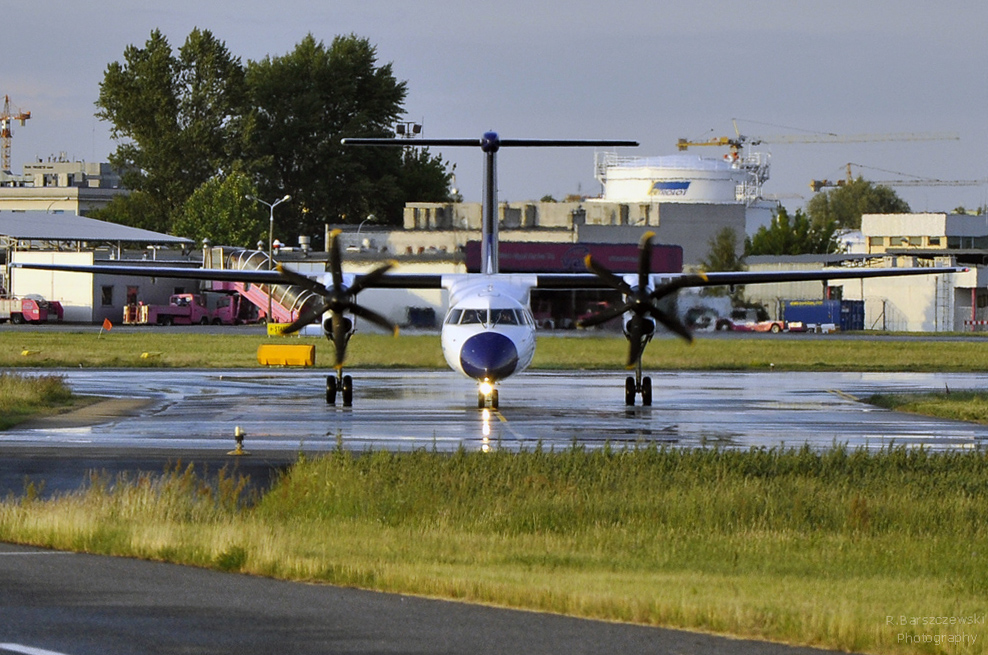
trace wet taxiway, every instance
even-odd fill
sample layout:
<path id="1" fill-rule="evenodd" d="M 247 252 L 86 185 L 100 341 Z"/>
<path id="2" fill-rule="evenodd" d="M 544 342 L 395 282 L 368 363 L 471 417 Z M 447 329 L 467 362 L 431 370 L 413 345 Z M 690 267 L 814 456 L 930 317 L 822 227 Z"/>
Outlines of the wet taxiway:
<path id="1" fill-rule="evenodd" d="M 773 446 L 829 448 L 836 442 L 855 447 L 879 448 L 894 443 L 943 449 L 977 447 L 988 443 L 988 427 L 880 410 L 855 399 L 882 392 L 980 388 L 988 387 L 988 375 L 913 373 L 679 372 L 653 373 L 654 405 L 648 408 L 623 406 L 623 372 L 527 372 L 502 384 L 499 412 L 482 412 L 476 409 L 476 388 L 472 382 L 447 371 L 355 371 L 355 407 L 326 406 L 324 394 L 326 371 L 305 370 L 77 370 L 59 371 L 77 394 L 146 398 L 149 402 L 138 414 L 91 426 L 15 428 L 0 435 L 0 447 L 42 447 L 226 451 L 231 449 L 236 426 L 243 428 L 248 450 L 293 452 L 329 450 L 340 444 L 349 449 L 466 449 L 589 446 L 657 443 L 685 447 L 710 446 L 730 447 Z"/>

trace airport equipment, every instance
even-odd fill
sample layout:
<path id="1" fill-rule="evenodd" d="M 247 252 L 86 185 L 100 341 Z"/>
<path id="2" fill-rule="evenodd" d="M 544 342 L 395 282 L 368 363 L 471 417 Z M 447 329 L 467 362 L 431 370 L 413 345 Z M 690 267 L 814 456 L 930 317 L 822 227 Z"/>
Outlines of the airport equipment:
<path id="1" fill-rule="evenodd" d="M 63 309 L 60 303 L 55 301 L 48 301 L 38 296 L 30 296 L 23 298 L 0 298 L 0 322 L 10 322 L 16 324 L 27 323 L 43 323 L 53 320 L 60 322 L 63 320 Z"/>
<path id="2" fill-rule="evenodd" d="M 185 293 L 170 296 L 168 305 L 153 305 L 141 303 L 129 304 L 123 308 L 123 324 L 128 325 L 190 325 L 195 324 L 206 325 L 235 324 L 239 320 L 240 296 L 230 295 L 222 298 L 216 310 L 209 310 L 204 295 Z"/>

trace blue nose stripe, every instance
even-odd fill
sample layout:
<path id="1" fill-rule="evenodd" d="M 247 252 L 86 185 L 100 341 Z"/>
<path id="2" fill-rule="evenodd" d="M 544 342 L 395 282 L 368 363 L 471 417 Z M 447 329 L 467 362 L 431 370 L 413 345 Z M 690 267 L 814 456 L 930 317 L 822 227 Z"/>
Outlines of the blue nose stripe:
<path id="1" fill-rule="evenodd" d="M 512 374 L 518 365 L 518 351 L 511 339 L 501 334 L 494 332 L 485 332 L 473 336 L 466 340 L 460 352 L 460 361 L 463 371 L 469 376 L 479 380 L 487 378 L 492 381 L 502 379 Z"/>

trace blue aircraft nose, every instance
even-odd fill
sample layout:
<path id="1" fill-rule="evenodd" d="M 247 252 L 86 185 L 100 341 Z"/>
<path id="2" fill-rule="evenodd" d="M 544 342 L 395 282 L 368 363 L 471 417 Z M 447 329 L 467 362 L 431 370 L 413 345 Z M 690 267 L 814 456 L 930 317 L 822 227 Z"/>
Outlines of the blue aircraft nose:
<path id="1" fill-rule="evenodd" d="M 513 373 L 518 364 L 518 351 L 511 339 L 501 334 L 494 332 L 484 332 L 473 336 L 466 340 L 460 352 L 460 361 L 463 371 L 469 376 L 478 380 L 487 379 L 494 381 L 505 378 Z"/>

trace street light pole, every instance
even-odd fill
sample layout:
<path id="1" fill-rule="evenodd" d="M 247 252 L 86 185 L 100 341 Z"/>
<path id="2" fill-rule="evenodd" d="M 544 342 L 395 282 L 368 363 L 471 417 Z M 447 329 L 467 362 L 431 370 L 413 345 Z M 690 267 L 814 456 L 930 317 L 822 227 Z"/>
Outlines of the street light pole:
<path id="1" fill-rule="evenodd" d="M 245 195 L 245 199 L 263 204 L 269 207 L 269 238 L 268 242 L 269 270 L 273 270 L 273 239 L 274 209 L 277 205 L 290 200 L 291 196 L 286 194 L 283 198 L 270 203 L 250 195 Z M 271 322 L 272 310 L 272 286 L 268 283 L 268 308 L 266 318 L 266 325 L 269 326 Z M 268 333 L 270 337 L 270 330 L 268 327 Z"/>

